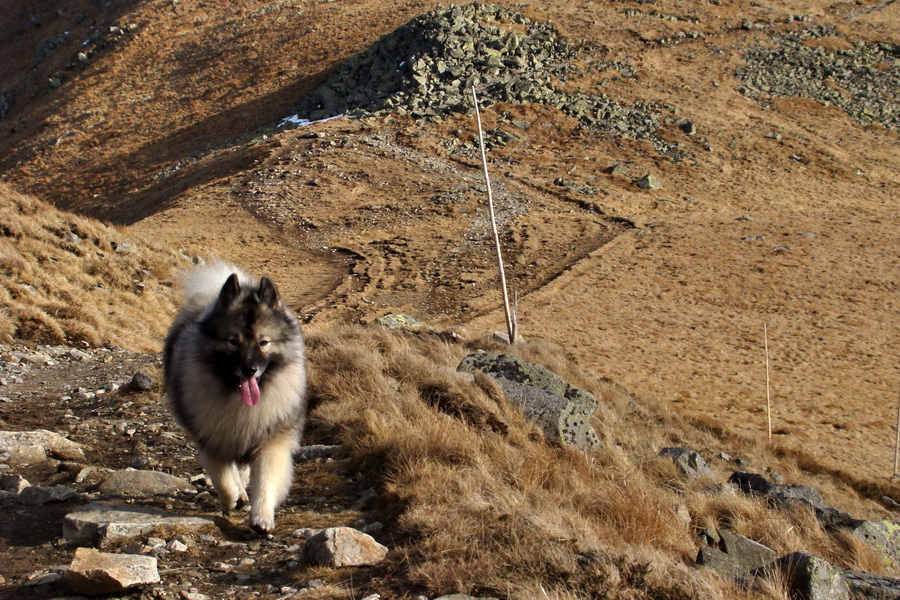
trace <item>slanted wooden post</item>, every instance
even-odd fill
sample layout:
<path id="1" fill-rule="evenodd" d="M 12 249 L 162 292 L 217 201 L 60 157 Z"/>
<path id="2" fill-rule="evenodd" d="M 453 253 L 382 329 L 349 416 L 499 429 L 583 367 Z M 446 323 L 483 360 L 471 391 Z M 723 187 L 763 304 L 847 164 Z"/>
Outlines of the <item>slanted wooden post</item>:
<path id="1" fill-rule="evenodd" d="M 496 221 L 490 180 L 489 176 L 478 99 L 474 86 L 472 92 L 475 109 L 478 132 L 479 142 L 487 191 L 490 217 L 499 269 L 500 283 L 507 327 L 510 344 L 515 344 L 517 332 L 517 317 L 511 312 L 499 237 Z"/>

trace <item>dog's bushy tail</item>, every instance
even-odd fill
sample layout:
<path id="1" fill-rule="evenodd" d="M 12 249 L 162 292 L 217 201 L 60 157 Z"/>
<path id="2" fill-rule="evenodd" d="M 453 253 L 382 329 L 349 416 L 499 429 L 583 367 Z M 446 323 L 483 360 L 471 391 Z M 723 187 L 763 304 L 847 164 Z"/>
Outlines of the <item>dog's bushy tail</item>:
<path id="1" fill-rule="evenodd" d="M 236 266 L 223 261 L 215 261 L 187 272 L 181 283 L 182 292 L 186 309 L 200 311 L 209 306 L 217 299 L 223 286 L 230 275 L 237 273 L 242 285 L 254 285 L 256 281 Z"/>

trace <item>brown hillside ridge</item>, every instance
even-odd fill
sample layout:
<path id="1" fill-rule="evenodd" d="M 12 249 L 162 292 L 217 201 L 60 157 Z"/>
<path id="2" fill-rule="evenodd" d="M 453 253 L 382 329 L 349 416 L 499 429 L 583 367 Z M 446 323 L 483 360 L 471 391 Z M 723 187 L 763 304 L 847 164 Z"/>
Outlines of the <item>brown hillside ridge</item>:
<path id="1" fill-rule="evenodd" d="M 175 294 L 173 283 L 179 272 L 190 265 L 190 259 L 155 242 L 150 242 L 121 227 L 112 227 L 88 218 L 58 210 L 44 202 L 15 191 L 8 185 L 0 184 L 0 318 L 0 335 L 4 343 L 20 340 L 49 344 L 67 344 L 80 348 L 109 344 L 134 350 L 157 351 L 174 309 Z"/>
<path id="2" fill-rule="evenodd" d="M 770 514 L 761 499 L 703 495 L 704 485 L 722 484 L 730 470 L 776 468 L 786 480 L 820 487 L 828 503 L 861 518 L 896 518 L 875 501 L 900 497 L 893 471 L 900 379 L 900 220 L 896 206 L 900 193 L 900 13 L 894 0 L 700 0 L 544 0 L 439 7 L 437 2 L 237 0 L 229 3 L 51 1 L 7 6 L 0 29 L 0 336 L 5 397 L 32 403 L 0 403 L 0 429 L 39 428 L 46 418 L 75 436 L 79 419 L 92 419 L 82 438 L 112 435 L 147 446 L 159 469 L 194 476 L 200 469 L 171 436 L 159 441 L 159 458 L 126 421 L 143 420 L 151 437 L 150 396 L 80 399 L 71 392 L 82 372 L 18 371 L 36 344 L 109 353 L 158 350 L 174 310 L 177 275 L 196 255 L 220 257 L 271 279 L 317 341 L 309 348 L 321 401 L 313 438 L 349 448 L 335 460 L 307 466 L 317 484 L 375 489 L 390 557 L 362 578 L 383 597 L 463 591 L 496 597 L 726 597 L 784 597 L 774 577 L 770 589 L 737 591 L 693 572 L 700 530 L 730 528 L 784 553 L 806 550 L 845 567 L 877 571 L 853 538 L 822 528 L 806 511 Z M 472 106 L 463 93 L 469 84 L 478 90 L 508 283 L 517 294 L 525 357 L 567 372 L 601 398 L 601 413 L 619 405 L 598 456 L 585 458 L 537 441 L 525 425 L 500 438 L 482 437 L 457 417 L 420 411 L 408 386 L 477 349 L 493 348 L 486 335 L 504 326 Z M 674 471 L 648 464 L 663 446 L 692 446 L 708 460 L 726 451 L 713 482 L 684 484 Z M 388 312 L 420 317 L 443 333 L 439 342 L 354 329 Z M 517 419 L 486 390 L 451 381 L 441 401 L 469 403 L 510 424 Z M 328 593 L 355 597 L 356 578 L 323 571 Z M 278 545 L 314 511 L 295 503 Z M 116 444 L 96 441 L 97 465 L 125 469 L 132 460 L 99 461 Z M 767 333 L 773 440 L 767 436 L 765 329 Z M 60 398 L 72 415 L 47 417 L 41 403 Z M 561 583 L 587 561 L 599 579 Z M 303 589 L 318 571 L 307 569 L 283 587 Z M 28 575 L 24 554 L 17 568 L 0 576 L 20 582 Z M 343 514 L 314 526 L 349 525 L 358 516 Z M 619 404 L 651 409 L 652 417 L 636 417 Z M 130 359 L 153 366 L 155 356 L 125 354 Z M 616 523 L 622 505 L 641 505 Z M 291 594 L 258 586 L 265 598 Z M 58 549 L 47 567 L 70 560 Z M 293 559 L 273 553 L 278 570 Z M 546 508 L 561 496 L 560 513 Z M 396 577 L 411 587 L 390 588 Z"/>

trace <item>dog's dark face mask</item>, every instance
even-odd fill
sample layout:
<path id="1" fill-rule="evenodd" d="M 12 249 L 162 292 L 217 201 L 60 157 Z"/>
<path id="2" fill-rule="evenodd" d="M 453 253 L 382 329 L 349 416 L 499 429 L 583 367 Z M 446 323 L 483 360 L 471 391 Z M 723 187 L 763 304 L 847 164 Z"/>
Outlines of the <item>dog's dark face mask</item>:
<path id="1" fill-rule="evenodd" d="M 199 325 L 210 344 L 210 367 L 227 387 L 240 390 L 241 398 L 244 404 L 251 407 L 259 403 L 267 378 L 282 362 L 281 346 L 288 339 L 295 324 L 286 314 L 276 288 L 270 279 L 264 276 L 256 286 L 242 286 L 236 274 L 232 274 L 223 286 L 213 310 Z"/>

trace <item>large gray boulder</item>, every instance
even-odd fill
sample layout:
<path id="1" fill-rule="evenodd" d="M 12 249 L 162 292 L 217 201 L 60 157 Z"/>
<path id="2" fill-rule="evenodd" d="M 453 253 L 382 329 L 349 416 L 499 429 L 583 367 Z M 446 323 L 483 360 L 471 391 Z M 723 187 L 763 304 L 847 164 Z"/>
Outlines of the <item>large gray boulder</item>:
<path id="1" fill-rule="evenodd" d="M 218 529 L 212 517 L 195 517 L 176 514 L 154 508 L 129 505 L 115 505 L 100 503 L 93 503 L 81 507 L 65 516 L 62 535 L 68 542 L 82 546 L 91 546 L 102 548 L 115 543 L 132 540 L 148 536 L 165 537 L 179 533 L 207 533 Z"/>
<path id="2" fill-rule="evenodd" d="M 495 379 L 509 400 L 518 406 L 526 416 L 538 425 L 549 439 L 567 446 L 583 449 L 595 448 L 599 443 L 599 439 L 589 422 L 598 405 L 596 399 L 588 393 L 572 386 L 558 375 L 543 367 L 529 363 L 512 354 L 497 354 L 477 353 L 465 357 L 458 367 L 458 371 L 469 373 L 480 371 Z"/>

